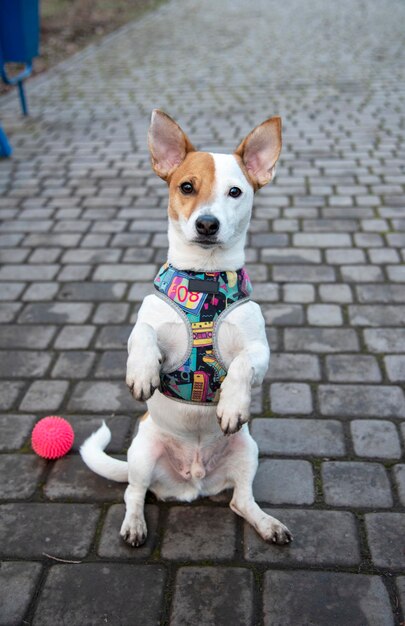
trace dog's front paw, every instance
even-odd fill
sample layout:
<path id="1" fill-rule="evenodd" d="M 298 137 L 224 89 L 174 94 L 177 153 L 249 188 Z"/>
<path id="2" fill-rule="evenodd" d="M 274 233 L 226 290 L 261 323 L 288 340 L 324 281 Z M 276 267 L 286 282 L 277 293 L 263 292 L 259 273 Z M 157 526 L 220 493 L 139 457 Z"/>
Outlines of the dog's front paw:
<path id="1" fill-rule="evenodd" d="M 244 423 L 248 422 L 250 415 L 250 395 L 233 384 L 233 383 L 226 378 L 222 384 L 220 398 L 217 409 L 217 418 L 221 428 L 225 435 L 229 435 L 238 432 Z"/>
<path id="2" fill-rule="evenodd" d="M 287 527 L 276 519 L 270 517 L 261 524 L 257 527 L 257 529 L 262 538 L 267 542 L 274 543 L 280 545 L 288 544 L 293 540 L 293 536 Z"/>
<path id="3" fill-rule="evenodd" d="M 136 400 L 145 401 L 149 399 L 153 394 L 156 388 L 158 388 L 160 383 L 160 371 L 162 360 L 162 356 L 158 349 L 147 354 L 147 358 L 138 357 L 134 358 L 130 355 L 127 362 L 127 366 L 126 383 L 131 393 Z"/>
<path id="4" fill-rule="evenodd" d="M 147 528 L 146 523 L 143 517 L 133 517 L 129 518 L 125 517 L 123 523 L 121 527 L 120 534 L 124 541 L 132 547 L 138 547 L 145 543 L 147 536 Z"/>

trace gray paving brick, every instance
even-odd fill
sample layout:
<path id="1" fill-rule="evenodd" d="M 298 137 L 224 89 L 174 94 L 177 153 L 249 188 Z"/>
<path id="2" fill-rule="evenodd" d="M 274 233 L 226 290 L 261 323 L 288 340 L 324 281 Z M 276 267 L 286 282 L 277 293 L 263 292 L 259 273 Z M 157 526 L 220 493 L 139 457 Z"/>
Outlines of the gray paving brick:
<path id="1" fill-rule="evenodd" d="M 127 264 L 118 264 L 112 265 L 104 264 L 100 264 L 97 268 L 94 274 L 94 280 L 99 281 L 113 281 L 124 280 L 128 281 L 145 280 L 153 280 L 159 267 L 153 264 L 139 264 L 135 265 Z"/>
<path id="2" fill-rule="evenodd" d="M 271 408 L 274 413 L 283 414 L 310 414 L 313 408 L 312 401 L 311 389 L 309 385 L 302 383 L 275 383 L 271 385 L 270 392 Z"/>
<path id="3" fill-rule="evenodd" d="M 323 572 L 287 571 L 269 571 L 265 573 L 264 592 L 264 626 L 294 625 L 298 614 L 302 624 L 332 624 L 336 626 L 348 626 L 346 624 L 374 626 L 393 626 L 394 622 L 388 594 L 383 582 L 379 577 L 360 574 Z M 315 588 L 318 593 L 312 593 Z"/>
<path id="4" fill-rule="evenodd" d="M 182 507 L 174 507 L 170 509 L 166 525 L 161 552 L 164 559 L 198 560 L 219 558 L 220 559 L 230 559 L 234 558 L 235 546 L 236 518 L 234 513 L 228 508 L 211 507 L 201 506 L 195 507 L 186 506 Z"/>
<path id="5" fill-rule="evenodd" d="M 21 308 L 21 303 L 13 302 L 0 302 L 0 323 L 6 323 L 11 322 L 15 319 L 18 312 Z"/>
<path id="6" fill-rule="evenodd" d="M 324 353 L 355 352 L 359 351 L 359 343 L 357 335 L 355 331 L 351 329 L 341 328 L 332 329 L 318 327 L 320 328 L 287 328 L 284 332 L 284 336 L 285 348 L 289 351 Z"/>
<path id="7" fill-rule="evenodd" d="M 304 284 L 300 283 L 292 284 L 291 283 L 283 286 L 283 298 L 285 302 L 300 303 L 304 303 L 313 302 L 315 299 L 315 290 L 313 285 L 309 284 Z"/>
<path id="8" fill-rule="evenodd" d="M 401 457 L 401 451 L 399 439 L 395 425 L 387 420 L 353 420 L 350 425 L 355 452 L 358 456 L 382 458 L 394 458 L 396 459 Z"/>
<path id="9" fill-rule="evenodd" d="M 244 552 L 246 560 L 274 565 L 305 566 L 326 566 L 335 567 L 341 565 L 357 565 L 360 561 L 359 543 L 355 519 L 353 514 L 347 512 L 285 509 L 264 509 L 267 513 L 275 517 L 284 523 L 292 533 L 294 538 L 293 542 L 287 546 L 279 546 L 269 543 L 265 543 L 251 526 L 245 523 L 244 530 Z"/>
<path id="10" fill-rule="evenodd" d="M 311 464 L 307 461 L 299 460 L 271 460 L 267 459 L 261 461 L 254 482 L 254 493 L 256 501 L 272 504 L 312 504 L 314 501 L 314 494 L 313 477 Z"/>
<path id="11" fill-rule="evenodd" d="M 30 434 L 35 420 L 35 416 L 29 415 L 6 414 L 4 415 L 0 415 L 0 451 L 16 450 L 22 446 Z"/>
<path id="12" fill-rule="evenodd" d="M 356 283 L 369 282 L 379 282 L 383 281 L 384 277 L 383 273 L 380 267 L 376 265 L 346 265 L 341 267 L 341 271 L 343 280 L 350 283 L 352 282 Z"/>
<path id="13" fill-rule="evenodd" d="M 386 371 L 388 377 L 391 382 L 398 382 L 405 381 L 405 355 L 392 355 L 384 357 L 384 362 Z"/>
<path id="14" fill-rule="evenodd" d="M 128 315 L 129 309 L 129 305 L 126 303 L 103 303 L 98 305 L 92 321 L 97 324 L 121 323 L 126 321 Z"/>
<path id="15" fill-rule="evenodd" d="M 91 369 L 95 359 L 95 353 L 91 352 L 71 350 L 69 351 L 60 353 L 51 373 L 52 377 L 57 378 L 82 379 L 86 377 Z"/>
<path id="16" fill-rule="evenodd" d="M 308 265 L 275 265 L 273 268 L 273 280 L 280 282 L 295 282 L 314 283 L 333 282 L 336 278 L 335 268 L 324 265 L 318 265 L 314 266 Z"/>
<path id="17" fill-rule="evenodd" d="M 310 325 L 321 326 L 339 326 L 343 324 L 342 312 L 340 307 L 336 305 L 326 304 L 314 304 L 308 306 L 307 313 L 308 322 Z"/>
<path id="18" fill-rule="evenodd" d="M 43 265 L 36 265 L 22 264 L 16 265 L 8 264 L 0 268 L 0 280 L 23 281 L 33 281 L 37 280 L 41 281 L 46 280 L 52 280 L 59 269 L 59 266 L 55 264 Z"/>
<path id="19" fill-rule="evenodd" d="M 55 462 L 44 486 L 44 493 L 48 499 L 55 501 L 57 500 L 92 501 L 113 501 L 122 500 L 124 494 L 125 486 L 119 483 L 107 480 L 90 471 L 83 461 L 80 456 L 71 454 Z"/>
<path id="20" fill-rule="evenodd" d="M 405 352 L 405 329 L 401 328 L 392 329 L 382 328 L 376 329 L 364 329 L 364 338 L 367 348 L 372 352 L 381 353 L 390 352 L 392 353 Z"/>
<path id="21" fill-rule="evenodd" d="M 296 246 L 325 248 L 340 247 L 350 247 L 352 244 L 350 235 L 346 233 L 297 233 L 293 235 L 293 242 Z"/>
<path id="22" fill-rule="evenodd" d="M 70 396 L 68 407 L 70 411 L 77 411 L 81 412 L 86 411 L 95 413 L 106 412 L 132 412 L 144 410 L 145 404 L 135 401 L 126 386 L 124 381 L 108 382 L 99 382 L 79 382 L 74 388 Z"/>
<path id="23" fill-rule="evenodd" d="M 2 282 L 4 283 L 0 283 L 0 300 L 16 300 L 21 294 L 25 287 L 25 283 L 20 282 L 12 283 Z"/>
<path id="24" fill-rule="evenodd" d="M 24 396 L 23 400 L 20 405 L 20 411 L 45 412 L 49 414 L 49 412 L 57 410 L 61 405 L 69 385 L 68 381 L 58 380 L 37 380 L 31 384 Z"/>
<path id="25" fill-rule="evenodd" d="M 319 295 L 320 299 L 324 302 L 334 302 L 343 304 L 345 303 L 349 303 L 353 301 L 353 296 L 350 287 L 347 285 L 339 284 L 325 285 L 319 285 Z"/>
<path id="26" fill-rule="evenodd" d="M 33 324 L 46 322 L 51 324 L 74 323 L 84 323 L 88 318 L 92 309 L 92 304 L 80 302 L 71 303 L 54 302 L 50 303 L 42 303 L 28 304 L 23 311 L 19 318 L 20 322 Z"/>
<path id="27" fill-rule="evenodd" d="M 28 351 L 0 350 L 0 378 L 35 378 L 43 376 L 46 372 L 53 357 L 48 353 L 36 351 Z"/>
<path id="28" fill-rule="evenodd" d="M 43 552 L 56 557 L 69 559 L 82 558 L 88 554 L 96 527 L 99 514 L 98 510 L 93 504 L 31 503 L 16 503 L 0 505 L 0 553 L 3 558 L 43 558 Z"/>
<path id="29" fill-rule="evenodd" d="M 49 325 L 38 325 L 34 326 L 18 325 L 0 325 L 0 347 L 5 348 L 46 348 L 49 344 L 56 331 L 56 327 Z"/>
<path id="30" fill-rule="evenodd" d="M 297 325 L 301 325 L 304 320 L 303 308 L 299 305 L 287 304 L 272 304 L 270 305 L 262 305 L 261 309 L 266 322 L 268 324 L 276 326 Z"/>
<path id="31" fill-rule="evenodd" d="M 135 564 L 115 563 L 85 563 L 79 569 L 74 565 L 56 565 L 50 570 L 37 606 L 33 622 L 34 626 L 52 626 L 56 623 L 83 624 L 95 626 L 104 622 L 124 626 L 150 626 L 159 624 L 164 591 L 165 571 L 161 566 L 155 565 L 139 566 Z"/>
<path id="32" fill-rule="evenodd" d="M 356 291 L 359 302 L 364 303 L 377 303 L 379 302 L 388 304 L 395 303 L 405 303 L 405 290 L 402 285 L 387 283 L 380 285 L 377 284 L 361 285 L 356 286 Z"/>
<path id="33" fill-rule="evenodd" d="M 230 624 L 241 626 L 252 623 L 253 615 L 253 573 L 247 569 L 234 567 L 224 569 L 219 567 L 180 567 L 176 576 L 171 618 L 170 622 L 172 626 L 180 626 L 184 624 L 198 624 L 202 626 L 226 626 Z M 218 595 L 218 589 L 221 589 L 222 593 Z"/>
<path id="34" fill-rule="evenodd" d="M 45 468 L 45 462 L 37 456 L 16 454 L 2 454 L 0 457 L 0 499 L 4 500 L 9 499 L 13 499 L 22 500 L 31 496 L 36 490 L 39 479 Z"/>
<path id="35" fill-rule="evenodd" d="M 21 393 L 25 386 L 25 383 L 21 381 L 2 381 L 0 388 L 0 410 L 3 411 L 7 410 L 12 409 L 15 402 Z"/>
<path id="36" fill-rule="evenodd" d="M 318 395 L 321 413 L 328 416 L 355 417 L 405 417 L 405 402 L 403 393 L 400 387 L 389 386 L 355 385 L 320 385 L 318 389 Z"/>
<path id="37" fill-rule="evenodd" d="M 403 570 L 405 563 L 405 513 L 368 513 L 365 517 L 368 543 L 370 548 L 373 563 L 378 567 Z"/>
<path id="38" fill-rule="evenodd" d="M 113 350 L 115 351 L 108 351 L 104 352 L 97 366 L 95 373 L 95 378 L 107 378 L 105 379 L 117 378 L 122 380 L 125 377 L 127 356 L 127 352 L 123 350 L 121 351 Z"/>
<path id="39" fill-rule="evenodd" d="M 294 248 L 273 248 L 263 248 L 261 251 L 261 260 L 267 263 L 280 264 L 321 263 L 321 256 L 320 251 L 316 249 Z"/>
<path id="40" fill-rule="evenodd" d="M 265 455 L 277 455 L 300 456 L 306 455 L 317 456 L 341 456 L 345 454 L 345 445 L 342 424 L 335 420 L 327 420 L 321 421 L 314 419 L 305 419 L 261 418 L 252 420 L 251 427 L 251 433 L 258 443 L 260 454 Z"/>
<path id="41" fill-rule="evenodd" d="M 145 505 L 145 519 L 147 524 L 148 532 L 146 542 L 141 546 L 135 549 L 129 546 L 120 536 L 120 530 L 125 514 L 125 504 L 116 504 L 109 507 L 98 546 L 98 555 L 104 558 L 121 558 L 133 560 L 138 560 L 150 556 L 156 543 L 157 539 L 158 508 L 153 505 Z"/>
<path id="42" fill-rule="evenodd" d="M 393 473 L 399 496 L 400 502 L 405 506 L 405 464 L 396 464 L 393 469 Z"/>
<path id="43" fill-rule="evenodd" d="M 22 300 L 26 302 L 33 301 L 39 301 L 52 300 L 57 293 L 59 289 L 58 283 L 54 282 L 36 282 L 31 285 L 24 293 Z"/>
<path id="44" fill-rule="evenodd" d="M 349 316 L 351 325 L 358 326 L 401 326 L 405 317 L 405 306 L 394 305 L 381 305 L 376 304 L 372 305 L 351 305 L 348 307 L 349 311 Z"/>
<path id="45" fill-rule="evenodd" d="M 315 381 L 320 380 L 321 375 L 320 372 L 319 357 L 309 354 L 281 353 L 273 353 L 271 354 L 270 367 L 267 376 L 270 380 L 283 380 L 287 381 L 296 380 L 298 381 L 307 380 Z"/>
<path id="46" fill-rule="evenodd" d="M 68 325 L 64 326 L 56 338 L 53 346 L 57 349 L 67 349 L 71 350 L 84 349 L 88 348 L 95 333 L 96 329 L 93 325 L 82 325 L 76 324 L 74 325 Z"/>
<path id="47" fill-rule="evenodd" d="M 103 349 L 119 349 L 126 348 L 129 337 L 133 327 L 130 323 L 125 325 L 107 325 L 100 330 L 95 341 L 95 347 Z"/>
<path id="48" fill-rule="evenodd" d="M 405 282 L 405 269 L 403 265 L 399 266 L 388 266 L 387 269 L 388 277 L 390 281 L 397 282 Z"/>
<path id="49" fill-rule="evenodd" d="M 384 466 L 376 463 L 354 462 L 326 462 L 322 464 L 322 470 L 323 490 L 326 503 L 335 506 L 349 506 L 355 508 L 370 508 L 374 507 L 387 508 L 391 507 L 393 503 L 389 481 Z"/>
<path id="50" fill-rule="evenodd" d="M 105 421 L 110 429 L 111 433 L 111 440 L 106 449 L 107 453 L 123 453 L 125 448 L 130 428 L 131 419 L 125 415 L 114 415 L 108 418 L 105 414 L 97 415 L 79 415 L 76 414 L 67 416 L 68 421 L 70 422 L 74 430 L 75 435 L 72 450 L 77 452 L 84 441 L 101 426 L 102 422 Z"/>
<path id="51" fill-rule="evenodd" d="M 58 297 L 59 300 L 75 301 L 91 301 L 89 302 L 99 301 L 120 300 L 123 296 L 126 289 L 126 283 L 122 282 L 80 282 L 78 283 L 70 282 L 63 286 Z"/>
<path id="52" fill-rule="evenodd" d="M 11 626 L 19 626 L 24 623 L 23 619 L 26 612 L 34 595 L 35 588 L 40 576 L 42 568 L 40 563 L 30 562 L 4 561 L 0 563 L 0 604 L 1 608 L 0 619 L 0 624 Z"/>
<path id="53" fill-rule="evenodd" d="M 328 379 L 332 382 L 381 382 L 382 378 L 377 360 L 371 355 L 337 355 L 328 355 L 326 358 L 326 370 Z"/>

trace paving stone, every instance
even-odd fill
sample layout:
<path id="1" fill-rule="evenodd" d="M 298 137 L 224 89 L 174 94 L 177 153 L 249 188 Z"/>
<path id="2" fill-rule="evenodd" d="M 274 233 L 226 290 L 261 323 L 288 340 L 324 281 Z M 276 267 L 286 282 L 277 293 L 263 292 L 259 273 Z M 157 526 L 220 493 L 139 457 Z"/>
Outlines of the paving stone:
<path id="1" fill-rule="evenodd" d="M 293 542 L 287 546 L 278 546 L 274 544 L 264 542 L 251 525 L 244 523 L 244 555 L 247 560 L 275 565 L 304 566 L 327 566 L 331 567 L 357 565 L 360 561 L 360 555 L 357 529 L 354 514 L 346 512 L 288 509 L 264 509 L 266 513 L 276 518 L 286 525 L 292 533 L 294 538 Z"/>
<path id="2" fill-rule="evenodd" d="M 304 303 L 313 302 L 315 298 L 315 290 L 313 285 L 309 284 L 295 284 L 291 283 L 283 286 L 283 290 L 284 302 L 300 303 Z"/>
<path id="3" fill-rule="evenodd" d="M 231 623 L 235 626 L 242 626 L 253 623 L 253 573 L 245 568 L 230 567 L 225 569 L 218 567 L 180 567 L 176 576 L 172 610 L 170 622 L 171 626 L 180 626 L 184 624 L 199 624 L 199 626 L 227 626 Z M 220 588 L 221 593 L 217 593 Z"/>
<path id="4" fill-rule="evenodd" d="M 0 300 L 16 300 L 21 294 L 25 287 L 25 283 L 17 282 L 19 283 L 10 283 L 4 282 L 6 283 L 0 283 Z"/>
<path id="5" fill-rule="evenodd" d="M 370 508 L 374 507 L 387 508 L 391 507 L 393 503 L 389 481 L 384 466 L 376 463 L 348 462 L 323 462 L 322 467 L 322 477 L 325 502 L 333 506 L 348 506 L 356 508 Z"/>
<path id="6" fill-rule="evenodd" d="M 15 319 L 16 315 L 21 308 L 21 303 L 13 302 L 0 302 L 0 323 L 6 323 L 11 322 Z"/>
<path id="7" fill-rule="evenodd" d="M 125 322 L 128 314 L 129 309 L 129 305 L 126 303 L 101 303 L 97 308 L 92 321 L 97 324 L 120 323 Z"/>
<path id="8" fill-rule="evenodd" d="M 57 293 L 59 289 L 59 284 L 56 282 L 35 282 L 28 287 L 23 296 L 23 301 L 37 301 L 52 300 Z"/>
<path id="9" fill-rule="evenodd" d="M 394 303 L 405 303 L 405 290 L 402 285 L 398 285 L 390 283 L 380 284 L 356 285 L 356 291 L 359 302 L 364 303 L 369 303 L 380 302 L 389 304 Z"/>
<path id="10" fill-rule="evenodd" d="M 113 351 L 108 351 L 104 352 L 97 367 L 95 374 L 95 378 L 107 378 L 105 379 L 117 378 L 121 380 L 125 378 L 126 364 L 128 356 L 126 350 L 119 351 L 115 350 Z"/>
<path id="11" fill-rule="evenodd" d="M 42 303 L 28 304 L 25 308 L 20 316 L 19 321 L 33 324 L 46 322 L 59 324 L 68 323 L 84 323 L 88 318 L 92 308 L 92 304 L 79 302 L 75 303 L 63 303 L 53 302 L 51 303 Z"/>
<path id="12" fill-rule="evenodd" d="M 298 460 L 271 460 L 267 459 L 261 461 L 254 482 L 254 496 L 257 501 L 272 504 L 312 504 L 314 501 L 314 491 L 312 469 L 311 465 L 308 461 Z"/>
<path id="13" fill-rule="evenodd" d="M 405 402 L 403 393 L 400 387 L 377 385 L 379 386 L 365 385 L 320 385 L 318 388 L 318 395 L 321 413 L 327 416 L 354 417 L 405 417 Z"/>
<path id="14" fill-rule="evenodd" d="M 321 375 L 320 372 L 319 360 L 317 356 L 307 354 L 277 353 L 271 353 L 270 367 L 267 376 L 270 380 L 287 380 L 285 381 L 295 380 L 299 381 L 304 380 L 308 380 L 315 381 L 320 380 Z"/>
<path id="15" fill-rule="evenodd" d="M 390 281 L 397 282 L 405 282 L 405 270 L 403 266 L 404 265 L 400 266 L 388 266 L 387 269 L 388 277 Z"/>
<path id="16" fill-rule="evenodd" d="M 73 415 L 65 416 L 71 424 L 74 430 L 75 436 L 72 451 L 78 451 L 82 443 L 94 432 L 100 427 L 104 420 L 111 431 L 111 440 L 106 449 L 106 453 L 122 453 L 125 446 L 130 429 L 131 420 L 129 416 L 121 415 L 114 415 L 109 417 L 104 414 L 98 415 Z"/>
<path id="17" fill-rule="evenodd" d="M 52 377 L 57 378 L 82 379 L 86 377 L 91 369 L 95 359 L 95 353 L 83 351 L 73 351 L 62 352 L 58 357 L 58 359 L 52 370 Z"/>
<path id="18" fill-rule="evenodd" d="M 36 378 L 44 376 L 52 359 L 52 355 L 48 353 L 36 351 L 32 351 L 0 350 L 0 378 Z"/>
<path id="19" fill-rule="evenodd" d="M 293 242 L 295 246 L 327 248 L 336 247 L 350 247 L 352 244 L 350 235 L 346 233 L 324 233 L 320 234 L 316 233 L 297 233 L 293 235 Z"/>
<path id="20" fill-rule="evenodd" d="M 42 568 L 41 564 L 33 562 L 4 561 L 0 563 L 0 604 L 1 608 L 0 617 L 0 624 L 10 626 L 19 626 L 24 623 L 23 619 L 26 612 L 34 595 L 35 588 L 40 576 Z"/>
<path id="21" fill-rule="evenodd" d="M 98 413 L 103 412 L 128 412 L 132 413 L 145 410 L 145 404 L 134 400 L 127 387 L 123 381 L 109 382 L 80 382 L 74 388 L 69 400 L 68 409 L 73 412 L 77 411 L 81 412 L 85 411 Z"/>
<path id="22" fill-rule="evenodd" d="M 273 280 L 279 282 L 293 282 L 314 283 L 333 282 L 336 278 L 335 269 L 329 266 L 323 265 L 309 266 L 311 265 L 288 265 L 284 266 L 278 265 L 273 266 Z"/>
<path id="23" fill-rule="evenodd" d="M 36 417 L 32 415 L 26 415 L 6 414 L 4 415 L 0 415 L 0 451 L 17 450 L 22 446 L 30 434 Z"/>
<path id="24" fill-rule="evenodd" d="M 251 427 L 251 432 L 259 446 L 260 455 L 277 455 L 300 456 L 308 455 L 315 456 L 341 456 L 345 454 L 345 445 L 342 424 L 335 420 L 300 419 L 266 418 L 252 420 Z"/>
<path id="25" fill-rule="evenodd" d="M 292 625 L 296 623 L 298 614 L 301 624 L 333 624 L 333 626 L 361 625 L 374 626 L 393 626 L 394 622 L 388 594 L 383 582 L 379 577 L 360 574 L 325 572 L 287 571 L 269 571 L 265 573 L 264 586 L 264 626 Z"/>
<path id="26" fill-rule="evenodd" d="M 376 358 L 370 355 L 330 355 L 326 357 L 326 370 L 328 379 L 332 382 L 381 382 L 382 378 L 380 370 Z"/>
<path id="27" fill-rule="evenodd" d="M 353 301 L 353 296 L 350 287 L 347 285 L 339 284 L 333 285 L 319 285 L 319 296 L 322 301 L 327 302 L 334 302 L 342 304 L 349 303 Z"/>
<path id="28" fill-rule="evenodd" d="M 113 281 L 124 280 L 128 281 L 145 280 L 153 280 L 158 269 L 157 265 L 151 264 L 139 264 L 135 265 L 131 264 L 117 264 L 113 265 L 101 264 L 96 269 L 93 279 L 97 281 Z"/>
<path id="29" fill-rule="evenodd" d="M 284 337 L 285 347 L 287 351 L 311 352 L 320 353 L 356 352 L 359 351 L 359 341 L 356 333 L 353 329 L 339 328 L 334 329 L 324 328 L 287 328 L 284 332 Z"/>
<path id="30" fill-rule="evenodd" d="M 68 325 L 64 326 L 58 335 L 54 343 L 54 347 L 57 349 L 70 349 L 75 350 L 88 348 L 95 333 L 96 329 L 93 325 L 80 325 L 76 324 L 74 325 Z"/>
<path id="31" fill-rule="evenodd" d="M 393 473 L 399 496 L 400 502 L 405 506 L 405 464 L 396 464 L 393 469 Z"/>
<path id="32" fill-rule="evenodd" d="M 373 563 L 378 567 L 403 570 L 405 563 L 405 513 L 370 513 L 366 514 L 365 518 L 367 533 L 367 538 L 371 553 Z"/>
<path id="33" fill-rule="evenodd" d="M 273 248 L 263 248 L 261 251 L 261 260 L 267 263 L 278 264 L 281 264 L 320 263 L 321 261 L 321 256 L 320 251 L 316 249 L 294 248 Z"/>
<path id="34" fill-rule="evenodd" d="M 120 558 L 135 560 L 146 558 L 151 555 L 158 537 L 157 531 L 158 517 L 159 512 L 157 507 L 149 504 L 145 506 L 145 519 L 147 524 L 148 532 L 146 541 L 142 546 L 135 548 L 130 547 L 120 536 L 120 530 L 125 514 L 125 504 L 116 504 L 109 507 L 103 528 L 97 552 L 100 557 L 113 559 Z"/>
<path id="35" fill-rule="evenodd" d="M 21 281 L 52 280 L 58 271 L 60 266 L 55 264 L 43 265 L 37 265 L 21 264 L 17 265 L 9 264 L 0 268 L 0 281 L 6 280 L 17 281 Z"/>
<path id="36" fill-rule="evenodd" d="M 350 425 L 354 448 L 356 455 L 365 457 L 388 458 L 394 458 L 396 459 L 401 457 L 401 451 L 399 439 L 395 425 L 387 420 L 353 420 Z"/>
<path id="37" fill-rule="evenodd" d="M 326 304 L 314 304 L 307 307 L 307 311 L 308 323 L 317 326 L 339 326 L 343 324 L 342 312 L 339 306 Z"/>
<path id="38" fill-rule="evenodd" d="M 117 563 L 85 563 L 79 568 L 75 565 L 55 565 L 49 572 L 36 609 L 33 622 L 34 626 L 53 626 L 57 623 L 82 624 L 97 626 L 102 623 L 120 624 L 120 626 L 151 626 L 160 623 L 160 619 L 166 574 L 162 566 L 154 565 L 139 566 L 135 564 Z"/>
<path id="39" fill-rule="evenodd" d="M 405 381 L 405 355 L 392 355 L 384 357 L 384 362 L 388 377 L 391 382 L 398 382 Z"/>
<path id="40" fill-rule="evenodd" d="M 31 455 L 11 454 L 2 454 L 0 457 L 0 499 L 4 500 L 8 499 L 17 500 L 22 500 L 31 496 L 35 492 L 39 480 L 45 468 L 45 461 L 36 456 Z"/>
<path id="41" fill-rule="evenodd" d="M 349 311 L 350 324 L 356 326 L 400 326 L 405 318 L 405 306 L 375 305 L 370 306 L 364 305 L 351 305 L 348 307 Z"/>
<path id="42" fill-rule="evenodd" d="M 125 282 L 78 282 L 80 283 L 70 282 L 63 286 L 58 296 L 58 300 L 75 301 L 88 301 L 92 302 L 97 301 L 120 300 L 122 298 L 127 286 Z"/>
<path id="43" fill-rule="evenodd" d="M 0 325 L 0 347 L 5 348 L 34 348 L 46 348 L 50 343 L 52 338 L 55 334 L 56 330 L 55 326 L 36 325 L 35 327 L 22 325 Z"/>
<path id="44" fill-rule="evenodd" d="M 364 340 L 369 351 L 379 353 L 396 353 L 405 352 L 405 329 L 401 328 L 392 329 L 386 328 L 380 328 L 376 329 L 364 329 Z"/>
<path id="45" fill-rule="evenodd" d="M 134 327 L 130 323 L 125 325 L 120 325 L 106 326 L 99 331 L 94 347 L 104 349 L 122 349 L 124 346 L 126 350 L 128 339 Z"/>
<path id="46" fill-rule="evenodd" d="M 274 413 L 281 414 L 310 414 L 313 408 L 312 401 L 311 389 L 309 385 L 301 383 L 273 383 L 270 388 L 270 392 L 271 408 Z"/>
<path id="47" fill-rule="evenodd" d="M 44 486 L 44 492 L 47 498 L 54 501 L 67 499 L 77 501 L 122 501 L 126 485 L 105 479 L 91 471 L 85 464 L 79 455 L 68 455 L 56 461 L 55 462 Z"/>
<path id="48" fill-rule="evenodd" d="M 264 318 L 267 324 L 279 326 L 294 325 L 298 325 L 302 324 L 304 320 L 304 316 L 302 308 L 300 305 L 293 305 L 289 304 L 281 305 L 272 304 L 270 305 L 262 305 L 261 307 Z"/>
<path id="49" fill-rule="evenodd" d="M 20 411 L 44 412 L 54 411 L 58 409 L 62 403 L 69 385 L 68 381 L 58 380 L 37 380 L 31 384 L 24 396 L 23 400 L 20 405 Z"/>
<path id="50" fill-rule="evenodd" d="M 25 559 L 42 558 L 44 553 L 61 558 L 83 558 L 88 554 L 95 531 L 99 514 L 97 507 L 91 504 L 35 503 L 16 503 L 0 505 L 0 553 L 3 558 L 21 558 Z"/>
<path id="51" fill-rule="evenodd" d="M 0 388 L 0 410 L 3 411 L 11 409 L 24 388 L 26 383 L 19 381 L 2 381 Z"/>
<path id="52" fill-rule="evenodd" d="M 208 507 L 200 506 L 196 507 L 186 506 L 184 507 L 174 507 L 170 509 L 166 525 L 161 552 L 163 558 L 172 559 L 194 560 L 213 559 L 230 559 L 234 558 L 236 523 L 235 514 L 228 508 Z"/>

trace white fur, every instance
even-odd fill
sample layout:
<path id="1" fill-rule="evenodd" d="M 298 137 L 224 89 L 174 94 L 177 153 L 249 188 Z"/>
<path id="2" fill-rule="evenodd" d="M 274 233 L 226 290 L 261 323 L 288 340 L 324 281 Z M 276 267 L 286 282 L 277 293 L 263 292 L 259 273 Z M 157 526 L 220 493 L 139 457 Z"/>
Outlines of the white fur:
<path id="1" fill-rule="evenodd" d="M 128 465 L 111 459 L 103 452 L 107 439 L 105 425 L 84 444 L 81 450 L 84 461 L 97 473 L 116 480 L 125 479 L 127 471 L 129 484 L 125 494 L 126 513 L 121 530 L 122 538 L 135 547 L 145 540 L 147 531 L 143 512 L 145 495 L 148 488 L 160 499 L 173 498 L 184 501 L 190 501 L 200 496 L 214 495 L 227 488 L 233 488 L 231 508 L 253 525 L 264 540 L 285 543 L 292 539 L 288 529 L 277 520 L 263 512 L 255 502 L 252 493 L 252 483 L 258 466 L 258 449 L 247 427 L 250 411 L 251 387 L 262 383 L 269 361 L 269 354 L 263 317 L 257 304 L 249 302 L 235 308 L 227 315 L 219 326 L 218 339 L 222 358 L 227 369 L 227 375 L 221 386 L 219 405 L 205 406 L 181 403 L 164 396 L 157 389 L 160 370 L 171 371 L 174 364 L 187 355 L 187 332 L 184 322 L 174 308 L 155 295 L 146 296 L 139 312 L 137 322 L 128 341 L 127 384 L 136 398 L 148 400 L 148 416 L 140 422 L 139 430 L 128 452 Z M 233 155 L 214 154 L 216 181 L 212 202 L 197 209 L 187 221 L 169 222 L 169 261 L 179 269 L 210 271 L 236 270 L 244 265 L 244 245 L 253 202 L 253 190 Z M 218 234 L 219 246 L 207 249 L 194 243 L 196 218 L 202 213 L 215 215 L 221 223 Z M 231 186 L 238 186 L 243 192 L 237 200 L 227 195 Z"/>

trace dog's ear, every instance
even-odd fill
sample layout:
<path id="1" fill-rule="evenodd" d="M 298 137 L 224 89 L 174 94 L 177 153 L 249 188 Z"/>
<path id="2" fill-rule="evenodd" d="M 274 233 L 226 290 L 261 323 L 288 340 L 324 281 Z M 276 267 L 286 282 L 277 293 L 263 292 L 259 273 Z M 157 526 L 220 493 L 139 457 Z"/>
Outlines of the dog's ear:
<path id="1" fill-rule="evenodd" d="M 251 131 L 238 147 L 235 153 L 241 158 L 246 170 L 255 190 L 256 190 L 271 181 L 275 173 L 275 166 L 280 154 L 282 143 L 282 126 L 280 117 L 276 116 L 270 118 Z"/>
<path id="2" fill-rule="evenodd" d="M 151 154 L 152 166 L 156 174 L 167 181 L 175 170 L 184 160 L 188 152 L 196 150 L 188 138 L 177 123 L 169 116 L 161 110 L 155 109 L 152 113 L 151 121 L 148 134 L 148 139 L 149 149 Z"/>

